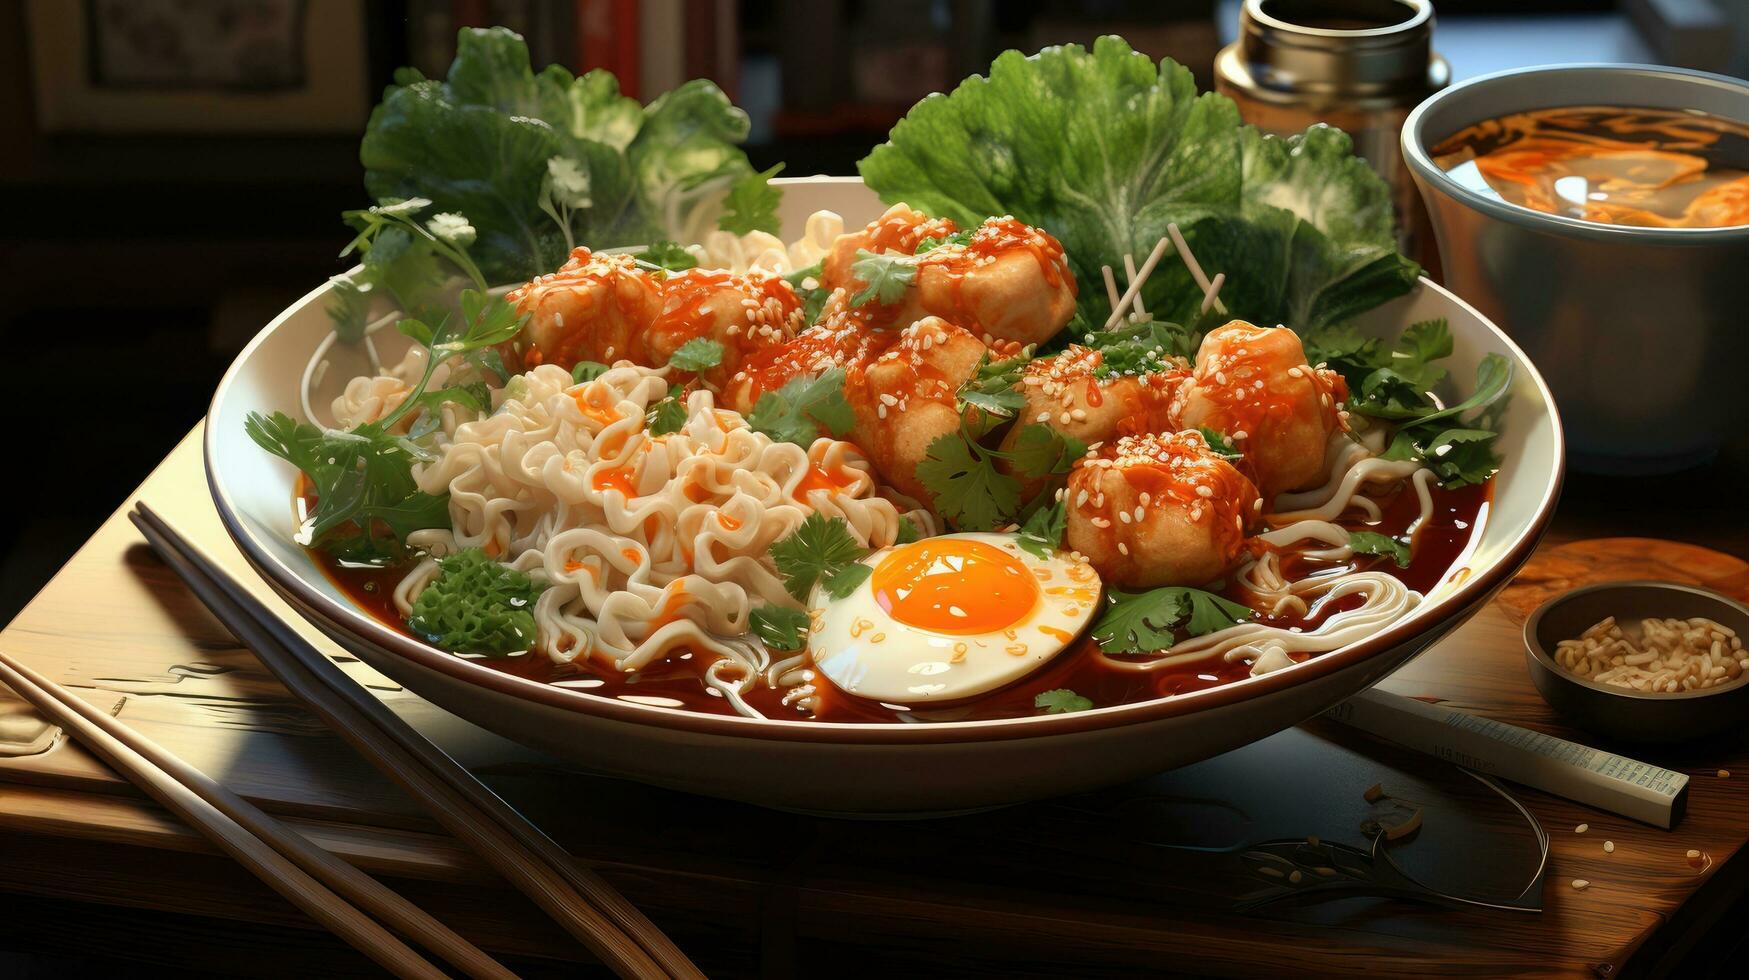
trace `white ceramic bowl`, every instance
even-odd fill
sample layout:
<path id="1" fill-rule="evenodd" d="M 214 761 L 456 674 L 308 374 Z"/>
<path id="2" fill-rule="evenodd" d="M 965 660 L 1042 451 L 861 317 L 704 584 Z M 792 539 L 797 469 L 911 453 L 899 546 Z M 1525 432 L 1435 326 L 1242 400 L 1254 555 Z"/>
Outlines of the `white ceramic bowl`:
<path id="1" fill-rule="evenodd" d="M 1442 288 L 1424 279 L 1412 293 L 1368 314 L 1361 328 L 1390 339 L 1412 321 L 1445 316 L 1454 338 L 1453 377 L 1468 380 L 1485 354 L 1504 354 L 1515 370 L 1499 448 L 1505 458 L 1481 534 L 1461 563 L 1412 615 L 1367 639 L 1280 671 L 1197 693 L 1064 715 L 944 724 L 832 724 L 716 716 L 613 700 L 518 678 L 444 653 L 391 630 L 351 604 L 292 539 L 294 469 L 256 447 L 243 432 L 249 411 L 298 413 L 299 372 L 330 326 L 324 307 L 328 287 L 317 288 L 279 315 L 245 348 L 220 383 L 209 411 L 205 450 L 209 484 L 219 513 L 247 559 L 280 594 L 337 643 L 415 693 L 481 726 L 599 772 L 697 793 L 801 810 L 866 815 L 952 811 L 1030 800 L 1107 785 L 1204 759 L 1289 727 L 1363 690 L 1463 622 L 1522 566 L 1552 516 L 1563 472 L 1563 439 L 1549 392 L 1523 353 L 1495 326 Z M 792 238 L 812 211 L 829 207 L 854 228 L 880 214 L 881 203 L 857 178 L 784 179 L 783 223 Z M 363 367 L 336 362 L 316 403 L 324 406 L 337 384 Z"/>

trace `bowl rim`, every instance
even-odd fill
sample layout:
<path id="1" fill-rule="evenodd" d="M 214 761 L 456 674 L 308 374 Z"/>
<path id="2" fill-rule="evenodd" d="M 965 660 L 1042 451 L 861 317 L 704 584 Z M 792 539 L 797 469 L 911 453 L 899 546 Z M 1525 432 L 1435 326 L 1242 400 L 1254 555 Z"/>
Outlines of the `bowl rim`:
<path id="1" fill-rule="evenodd" d="M 1565 436 L 1552 393 L 1528 357 L 1500 328 L 1462 299 L 1423 276 L 1418 283 L 1469 313 L 1516 356 L 1546 406 L 1552 444 L 1552 465 L 1532 518 L 1507 546 L 1501 558 L 1481 574 L 1468 576 L 1440 601 L 1444 614 L 1434 621 L 1418 616 L 1419 610 L 1363 640 L 1279 670 L 1192 693 L 1061 714 L 931 724 L 826 722 L 717 715 L 604 698 L 531 680 L 456 657 L 402 634 L 350 604 L 334 599 L 314 587 L 258 540 L 233 506 L 231 493 L 216 462 L 218 443 L 211 423 L 203 431 L 202 456 L 210 492 L 223 525 L 250 565 L 286 600 L 318 625 L 346 635 L 386 655 L 402 657 L 420 667 L 497 694 L 612 721 L 652 726 L 698 735 L 782 741 L 869 745 L 958 743 L 1051 737 L 1104 730 L 1199 712 L 1278 693 L 1346 669 L 1464 617 L 1489 598 L 1523 565 L 1549 526 L 1565 478 Z M 325 282 L 280 312 L 241 350 L 218 384 L 208 410 L 209 424 L 242 374 L 242 366 L 296 312 L 332 287 Z M 820 177 L 796 178 L 793 183 L 822 182 Z M 861 182 L 859 178 L 825 178 L 829 181 Z"/>
<path id="2" fill-rule="evenodd" d="M 1543 668 L 1565 682 L 1600 693 L 1636 702 L 1666 703 L 1711 698 L 1749 689 L 1749 670 L 1736 681 L 1707 689 L 1662 693 L 1623 688 L 1578 676 L 1558 664 L 1548 652 L 1538 636 L 1538 631 L 1545 614 L 1573 599 L 1589 594 L 1627 589 L 1644 589 L 1686 593 L 1716 602 L 1738 614 L 1749 623 L 1749 606 L 1717 591 L 1700 586 L 1659 580 L 1625 580 L 1597 583 L 1564 591 L 1545 600 L 1527 617 L 1521 634 L 1528 654 Z"/>
<path id="3" fill-rule="evenodd" d="M 1749 224 L 1699 228 L 1657 228 L 1599 223 L 1522 208 L 1478 193 L 1454 180 L 1434 163 L 1423 136 L 1429 114 L 1446 101 L 1480 89 L 1531 88 L 1537 79 L 1554 75 L 1589 73 L 1667 77 L 1706 87 L 1732 89 L 1749 97 L 1749 81 L 1700 70 L 1647 64 L 1618 64 L 1590 62 L 1509 69 L 1478 76 L 1447 87 L 1419 103 L 1405 119 L 1399 142 L 1404 159 L 1427 193 L 1438 192 L 1486 215 L 1509 223 L 1551 233 L 1602 242 L 1690 246 L 1749 240 Z M 1643 106 L 1680 111 L 1685 106 Z"/>

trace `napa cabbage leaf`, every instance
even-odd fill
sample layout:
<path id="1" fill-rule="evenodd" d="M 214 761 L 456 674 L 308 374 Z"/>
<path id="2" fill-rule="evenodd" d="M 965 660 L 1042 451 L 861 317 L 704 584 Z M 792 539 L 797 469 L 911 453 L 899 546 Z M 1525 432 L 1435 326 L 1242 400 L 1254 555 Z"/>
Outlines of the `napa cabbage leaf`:
<path id="1" fill-rule="evenodd" d="M 1262 324 L 1284 323 L 1303 333 L 1343 321 L 1411 288 L 1420 269 L 1395 251 L 1388 186 L 1357 158 L 1347 135 L 1322 125 L 1283 140 L 1244 126 L 1233 102 L 1215 93 L 1198 94 L 1190 71 L 1167 58 L 1156 64 L 1115 37 L 1100 37 L 1090 51 L 1078 45 L 1051 46 L 1028 58 L 1013 50 L 997 57 L 987 76 L 970 76 L 952 92 L 922 99 L 858 167 L 866 182 L 888 203 L 902 202 L 969 226 L 993 214 L 1008 214 L 1049 231 L 1062 242 L 1080 284 L 1078 322 L 1098 326 L 1110 311 L 1099 281 L 1103 264 L 1120 269 L 1126 252 L 1140 261 L 1176 222 L 1206 273 L 1226 272 L 1227 284 L 1220 296 L 1233 315 Z M 1146 308 L 1160 320 L 1196 322 L 1202 296 L 1182 261 L 1162 261 L 1141 292 Z"/>

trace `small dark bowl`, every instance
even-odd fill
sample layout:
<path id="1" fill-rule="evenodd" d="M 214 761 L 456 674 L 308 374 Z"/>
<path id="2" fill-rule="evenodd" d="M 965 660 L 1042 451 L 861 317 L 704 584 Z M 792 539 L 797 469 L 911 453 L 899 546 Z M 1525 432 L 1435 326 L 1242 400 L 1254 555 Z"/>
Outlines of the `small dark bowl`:
<path id="1" fill-rule="evenodd" d="M 1557 664 L 1551 653 L 1561 640 L 1575 638 L 1611 614 L 1624 624 L 1647 618 L 1709 618 L 1749 638 L 1749 607 L 1709 590 L 1671 583 L 1645 581 L 1605 583 L 1568 591 L 1547 601 L 1533 612 L 1523 627 L 1528 666 L 1533 681 L 1544 700 L 1575 725 L 1599 734 L 1642 743 L 1669 743 L 1699 738 L 1736 728 L 1749 719 L 1749 670 L 1733 682 L 1704 690 L 1656 694 L 1591 681 L 1568 672 Z"/>

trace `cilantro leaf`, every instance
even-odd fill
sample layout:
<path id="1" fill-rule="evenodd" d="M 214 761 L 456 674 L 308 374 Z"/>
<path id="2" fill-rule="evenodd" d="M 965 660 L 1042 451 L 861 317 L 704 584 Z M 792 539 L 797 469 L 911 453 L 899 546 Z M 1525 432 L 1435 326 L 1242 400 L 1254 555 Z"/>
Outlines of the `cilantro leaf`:
<path id="1" fill-rule="evenodd" d="M 822 426 L 837 439 L 847 435 L 855 424 L 854 413 L 843 394 L 844 374 L 843 369 L 833 368 L 813 378 L 804 376 L 793 379 L 775 392 L 767 392 L 760 397 L 747 417 L 748 426 L 778 441 L 788 442 L 807 447 L 818 437 Z"/>
<path id="2" fill-rule="evenodd" d="M 976 229 L 965 229 L 950 235 L 938 237 L 927 237 L 921 240 L 914 251 L 914 255 L 921 255 L 945 245 L 968 245 L 971 241 Z"/>
<path id="3" fill-rule="evenodd" d="M 842 518 L 828 518 L 817 512 L 810 515 L 793 531 L 772 545 L 770 553 L 777 571 L 784 578 L 788 592 L 799 601 L 806 602 L 816 582 L 826 579 L 829 593 L 833 590 L 833 581 L 849 566 L 857 562 L 868 553 L 857 541 Z M 851 582 L 850 589 L 861 583 Z M 840 585 L 849 579 L 839 579 Z"/>
<path id="4" fill-rule="evenodd" d="M 1120 375 L 1138 375 L 1161 372 L 1178 366 L 1171 358 L 1194 359 L 1201 341 L 1201 331 L 1170 322 L 1151 321 L 1083 334 L 1084 341 L 1102 354 L 1101 363 L 1094 368 L 1094 376 L 1101 380 Z"/>
<path id="5" fill-rule="evenodd" d="M 668 366 L 683 370 L 697 372 L 718 366 L 722 363 L 724 348 L 721 343 L 707 338 L 699 337 L 687 341 L 678 348 L 668 361 Z"/>
<path id="6" fill-rule="evenodd" d="M 772 605 L 765 605 L 752 609 L 749 618 L 750 630 L 770 649 L 783 652 L 803 651 L 807 644 L 806 638 L 811 625 L 809 615 L 801 610 Z"/>
<path id="7" fill-rule="evenodd" d="M 1179 640 L 1177 633 L 1180 628 L 1190 637 L 1219 631 L 1252 618 L 1254 610 L 1209 592 L 1187 587 L 1163 587 L 1139 594 L 1114 591 L 1109 593 L 1107 610 L 1094 627 L 1091 635 L 1106 651 L 1148 653 L 1168 649 Z"/>
<path id="8" fill-rule="evenodd" d="M 572 376 L 575 383 L 580 384 L 594 380 L 610 370 L 609 366 L 598 362 L 590 361 L 580 361 L 572 367 Z"/>
<path id="9" fill-rule="evenodd" d="M 845 599 L 866 581 L 872 575 L 873 567 L 860 563 L 843 566 L 824 580 L 824 588 L 830 597 L 837 600 Z"/>
<path id="10" fill-rule="evenodd" d="M 1013 417 L 1025 404 L 1024 394 L 1018 387 L 1023 369 L 1030 360 L 1030 354 L 1027 350 L 1014 357 L 992 362 L 986 350 L 972 375 L 959 389 L 957 396 L 963 413 L 966 405 L 974 406 L 987 415 L 998 419 Z"/>
<path id="11" fill-rule="evenodd" d="M 977 445 L 962 429 L 939 436 L 927 447 L 925 460 L 917 466 L 916 476 L 934 495 L 937 512 L 960 528 L 971 530 L 991 530 L 1007 521 L 1018 505 L 1020 486 L 1017 480 L 998 471 L 993 462 L 993 454 Z"/>
<path id="12" fill-rule="evenodd" d="M 499 657 L 529 651 L 537 634 L 532 608 L 543 587 L 523 573 L 489 558 L 479 548 L 469 548 L 439 561 L 439 574 L 420 592 L 407 619 L 408 628 L 432 644 L 457 653 Z"/>
<path id="13" fill-rule="evenodd" d="M 1042 507 L 1034 511 L 1021 527 L 1018 544 L 1030 553 L 1042 559 L 1049 559 L 1060 546 L 1066 527 L 1066 500 L 1059 499 L 1051 507 Z"/>
<path id="14" fill-rule="evenodd" d="M 688 419 L 688 411 L 683 399 L 681 385 L 672 385 L 667 396 L 653 404 L 646 413 L 646 431 L 653 436 L 665 435 L 680 431 L 685 425 Z"/>
<path id="15" fill-rule="evenodd" d="M 429 458 L 427 452 L 406 438 L 386 432 L 379 423 L 369 423 L 350 432 L 325 431 L 307 423 L 299 423 L 281 411 L 268 416 L 250 412 L 244 423 L 246 434 L 264 450 L 290 462 L 307 476 L 318 498 L 304 529 L 308 543 L 331 553 L 343 553 L 352 560 L 373 562 L 401 558 L 406 536 L 414 530 L 449 527 L 448 496 L 420 492 L 411 472 L 413 462 Z"/>
<path id="16" fill-rule="evenodd" d="M 831 291 L 820 284 L 823 273 L 823 260 L 783 276 L 802 302 L 805 323 L 811 325 L 817 322 L 826 302 L 831 297 Z M 811 286 L 804 285 L 810 280 L 815 284 Z"/>
<path id="17" fill-rule="evenodd" d="M 898 529 L 895 536 L 894 545 L 911 543 L 922 539 L 922 534 L 916 524 L 908 517 L 900 516 L 898 525 Z"/>
<path id="18" fill-rule="evenodd" d="M 894 303 L 902 298 L 907 288 L 915 282 L 918 270 L 916 264 L 909 257 L 891 254 L 877 254 L 864 249 L 858 249 L 851 270 L 854 277 L 869 284 L 851 299 L 850 307 L 861 307 L 872 300 L 882 304 Z"/>
<path id="19" fill-rule="evenodd" d="M 697 267 L 697 259 L 684 247 L 672 240 L 654 241 L 646 250 L 633 254 L 636 260 L 654 267 L 672 271 L 683 271 Z"/>
<path id="20" fill-rule="evenodd" d="M 1201 434 L 1210 451 L 1230 462 L 1242 459 L 1243 455 L 1224 434 L 1207 427 L 1198 427 L 1197 431 Z"/>
<path id="21" fill-rule="evenodd" d="M 1090 709 L 1095 706 L 1091 700 L 1068 689 L 1055 689 L 1039 693 L 1034 700 L 1034 706 L 1047 714 L 1071 713 Z"/>
<path id="22" fill-rule="evenodd" d="M 1363 531 L 1350 531 L 1349 547 L 1357 554 L 1374 555 L 1391 558 L 1400 567 L 1409 567 L 1411 556 L 1409 545 L 1393 537 L 1375 532 Z"/>
<path id="23" fill-rule="evenodd" d="M 1037 478 L 1067 474 L 1075 462 L 1087 453 L 1086 444 L 1047 425 L 1029 422 L 1020 429 L 1012 446 L 1000 455 L 1007 459 L 1027 478 Z"/>
<path id="24" fill-rule="evenodd" d="M 777 209 L 781 200 L 781 190 L 770 185 L 769 180 L 784 169 L 784 164 L 780 163 L 762 172 L 745 174 L 735 181 L 723 203 L 723 211 L 718 221 L 719 228 L 737 235 L 743 235 L 756 231 L 762 231 L 775 235 L 780 231 Z"/>

